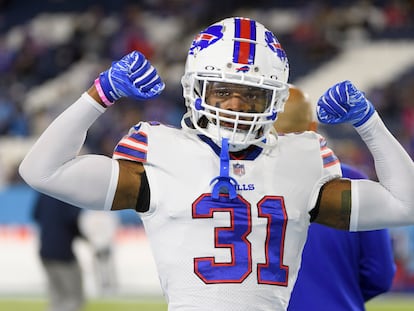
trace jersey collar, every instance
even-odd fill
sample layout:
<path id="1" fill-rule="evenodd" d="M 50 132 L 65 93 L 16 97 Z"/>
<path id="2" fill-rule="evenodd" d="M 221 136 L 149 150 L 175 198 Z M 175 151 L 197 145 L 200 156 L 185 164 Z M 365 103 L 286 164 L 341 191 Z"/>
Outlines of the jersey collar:
<path id="1" fill-rule="evenodd" d="M 259 156 L 263 149 L 263 148 L 260 147 L 255 145 L 250 145 L 249 147 L 243 150 L 236 152 L 230 152 L 230 160 L 250 160 L 250 161 L 254 160 Z M 213 140 L 208 137 L 204 135 L 198 134 L 200 135 L 197 135 L 202 141 L 209 145 L 211 149 L 215 152 L 217 156 L 221 156 L 220 155 L 221 148 L 213 142 Z"/>

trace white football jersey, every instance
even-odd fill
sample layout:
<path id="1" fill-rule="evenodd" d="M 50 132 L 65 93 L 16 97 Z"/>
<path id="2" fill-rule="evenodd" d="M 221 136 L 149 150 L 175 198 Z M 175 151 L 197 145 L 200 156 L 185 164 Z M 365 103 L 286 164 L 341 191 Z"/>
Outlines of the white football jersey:
<path id="1" fill-rule="evenodd" d="M 209 184 L 221 173 L 220 150 L 209 138 L 162 125 L 143 122 L 135 126 L 119 143 L 115 149 L 114 158 L 123 158 L 144 163 L 151 193 L 150 210 L 141 215 L 156 263 L 162 288 L 169 304 L 169 310 L 180 310 L 233 311 L 286 310 L 289 298 L 300 267 L 302 249 L 306 240 L 310 218 L 309 211 L 314 207 L 320 187 L 326 182 L 341 175 L 339 161 L 328 147 L 322 136 L 313 132 L 280 136 L 275 147 L 262 149 L 256 145 L 229 161 L 229 173 L 237 182 L 237 196 L 232 199 L 225 192 L 214 198 L 212 192 L 215 183 Z"/>

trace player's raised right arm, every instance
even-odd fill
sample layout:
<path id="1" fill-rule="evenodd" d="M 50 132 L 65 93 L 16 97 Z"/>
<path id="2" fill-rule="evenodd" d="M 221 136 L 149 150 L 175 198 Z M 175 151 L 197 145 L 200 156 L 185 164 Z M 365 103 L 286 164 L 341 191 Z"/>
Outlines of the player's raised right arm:
<path id="1" fill-rule="evenodd" d="M 19 167 L 19 171 L 24 180 L 31 186 L 41 192 L 78 206 L 91 209 L 102 210 L 129 208 L 136 206 L 129 201 L 138 197 L 137 189 L 140 185 L 140 177 L 144 171 L 142 165 L 136 164 L 132 168 L 130 163 L 116 161 L 108 157 L 97 155 L 89 155 L 79 156 L 79 152 L 84 142 L 88 129 L 95 121 L 113 102 L 122 97 L 129 97 L 142 100 L 156 96 L 163 90 L 164 86 L 155 69 L 145 58 L 141 53 L 134 51 L 112 65 L 107 71 L 101 73 L 95 84 L 57 118 L 51 124 L 40 137 L 26 156 Z M 134 189 L 135 193 L 129 196 L 128 188 Z"/>

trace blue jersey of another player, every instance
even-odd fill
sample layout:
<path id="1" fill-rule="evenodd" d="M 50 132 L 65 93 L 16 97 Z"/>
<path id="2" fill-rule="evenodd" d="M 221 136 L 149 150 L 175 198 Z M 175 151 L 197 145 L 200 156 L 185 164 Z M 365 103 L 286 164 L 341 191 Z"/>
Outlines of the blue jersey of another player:
<path id="1" fill-rule="evenodd" d="M 302 257 L 302 265 L 289 304 L 288 311 L 333 311 L 348 311 L 365 310 L 364 304 L 368 300 L 389 290 L 395 273 L 395 267 L 392 252 L 391 242 L 388 230 L 380 230 L 360 232 L 351 232 L 334 229 L 317 224 L 310 224 L 308 236 Z M 363 174 L 351 167 L 341 163 L 343 177 L 354 179 L 360 179 L 367 178 Z"/>

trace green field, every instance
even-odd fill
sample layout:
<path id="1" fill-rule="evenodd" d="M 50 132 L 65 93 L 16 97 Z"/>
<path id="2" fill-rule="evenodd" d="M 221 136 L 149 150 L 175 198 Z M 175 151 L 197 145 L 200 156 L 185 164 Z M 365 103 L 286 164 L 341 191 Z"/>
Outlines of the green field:
<path id="1" fill-rule="evenodd" d="M 376 298 L 366 304 L 367 311 L 414 311 L 414 295 L 409 295 L 400 296 L 392 295 L 389 295 L 377 298 Z"/>
<path id="2" fill-rule="evenodd" d="M 133 301 L 126 299 L 124 300 L 89 300 L 83 311 L 146 311 L 167 311 L 167 306 L 163 300 L 147 300 Z M 0 299 L 0 311 L 44 311 L 46 306 L 46 301 L 38 299 L 34 300 L 28 299 Z"/>
<path id="3" fill-rule="evenodd" d="M 139 301 L 126 299 L 124 300 L 90 300 L 82 311 L 163 311 L 168 310 L 163 300 L 154 299 L 152 300 L 141 300 Z M 385 298 L 375 299 L 371 302 L 367 304 L 367 311 L 414 311 L 414 298 L 406 297 L 387 297 Z M 5 311 L 44 311 L 46 304 L 45 300 L 19 299 L 10 299 L 0 298 L 0 310 Z"/>

